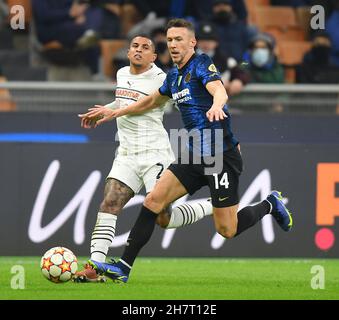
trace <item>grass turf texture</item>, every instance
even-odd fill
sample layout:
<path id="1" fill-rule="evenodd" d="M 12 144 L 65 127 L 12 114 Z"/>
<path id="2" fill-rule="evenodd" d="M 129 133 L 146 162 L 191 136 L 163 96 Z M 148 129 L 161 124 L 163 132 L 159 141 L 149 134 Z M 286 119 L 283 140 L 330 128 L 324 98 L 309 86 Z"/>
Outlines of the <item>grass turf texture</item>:
<path id="1" fill-rule="evenodd" d="M 139 258 L 135 264 L 134 269 L 127 284 L 115 284 L 110 281 L 106 283 L 94 283 L 80 284 L 71 282 L 60 284 L 55 284 L 45 279 L 42 275 L 39 267 L 40 257 L 0 257 L 0 299 L 18 299 L 22 300 L 49 299 L 75 300 L 82 299 L 146 300 L 198 300 L 203 299 L 207 300 L 254 299 L 278 299 L 297 300 L 339 299 L 339 259 L 311 259 L 307 260 L 299 259 L 231 259 L 209 258 L 200 259 L 174 258 Z M 16 265 L 23 265 L 25 272 L 25 289 L 11 289 L 11 281 L 15 274 L 11 272 L 11 268 Z M 311 286 L 312 278 L 320 274 L 311 272 L 312 267 L 318 265 L 325 269 L 325 288 L 314 290 Z M 85 262 L 85 258 L 79 258 L 80 265 Z"/>

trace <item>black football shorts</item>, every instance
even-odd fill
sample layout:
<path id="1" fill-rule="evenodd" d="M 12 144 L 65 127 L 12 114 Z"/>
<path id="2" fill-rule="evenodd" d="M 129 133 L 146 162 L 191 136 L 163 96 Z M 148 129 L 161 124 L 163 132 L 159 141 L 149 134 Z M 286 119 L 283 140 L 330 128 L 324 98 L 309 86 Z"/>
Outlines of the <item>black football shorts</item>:
<path id="1" fill-rule="evenodd" d="M 238 189 L 239 185 L 239 177 L 243 169 L 243 164 L 241 154 L 237 146 L 220 155 L 222 157 L 222 170 L 221 170 L 207 174 L 205 169 L 213 167 L 213 165 L 205 164 L 202 160 L 200 164 L 190 160 L 188 164 L 182 163 L 180 158 L 176 162 L 171 164 L 168 168 L 178 179 L 181 183 L 191 195 L 204 186 L 208 186 L 210 190 L 213 207 L 220 208 L 233 206 L 239 203 L 239 193 Z"/>

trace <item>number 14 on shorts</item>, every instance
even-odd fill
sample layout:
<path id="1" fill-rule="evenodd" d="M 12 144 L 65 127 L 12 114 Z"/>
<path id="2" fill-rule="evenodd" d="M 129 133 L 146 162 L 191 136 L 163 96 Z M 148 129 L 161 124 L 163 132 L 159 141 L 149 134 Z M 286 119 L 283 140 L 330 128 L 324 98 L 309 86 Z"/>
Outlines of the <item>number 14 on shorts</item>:
<path id="1" fill-rule="evenodd" d="M 215 189 L 217 190 L 220 189 L 218 188 L 223 186 L 226 189 L 228 189 L 229 186 L 228 175 L 226 171 L 222 176 L 220 180 L 219 181 L 218 175 L 217 173 L 213 173 L 215 185 Z"/>

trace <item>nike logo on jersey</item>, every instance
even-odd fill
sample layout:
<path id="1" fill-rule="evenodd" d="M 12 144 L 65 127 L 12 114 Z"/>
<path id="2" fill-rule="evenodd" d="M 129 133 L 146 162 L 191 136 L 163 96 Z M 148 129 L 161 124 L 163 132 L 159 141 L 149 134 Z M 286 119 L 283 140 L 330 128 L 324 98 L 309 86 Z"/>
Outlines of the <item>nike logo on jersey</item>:
<path id="1" fill-rule="evenodd" d="M 229 198 L 230 197 L 226 197 L 222 198 L 220 196 L 218 200 L 221 201 L 223 201 Z"/>

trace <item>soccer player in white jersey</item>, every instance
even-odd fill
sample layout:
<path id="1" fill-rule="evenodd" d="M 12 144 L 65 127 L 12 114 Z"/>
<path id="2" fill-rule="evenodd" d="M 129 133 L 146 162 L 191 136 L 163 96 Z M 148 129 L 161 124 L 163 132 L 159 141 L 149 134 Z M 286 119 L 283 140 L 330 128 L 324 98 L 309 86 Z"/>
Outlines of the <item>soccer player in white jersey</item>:
<path id="1" fill-rule="evenodd" d="M 102 262 L 106 260 L 107 253 L 115 235 L 117 216 L 128 201 L 144 187 L 147 194 L 152 190 L 157 180 L 165 169 L 175 160 L 167 133 L 163 126 L 164 105 L 143 114 L 130 116 L 124 116 L 117 119 L 118 134 L 120 142 L 116 158 L 114 159 L 112 168 L 107 177 L 105 185 L 104 198 L 100 206 L 91 240 L 91 260 Z M 145 35 L 133 37 L 127 55 L 131 65 L 121 68 L 117 73 L 116 100 L 104 107 L 115 109 L 125 107 L 157 90 L 162 84 L 167 75 L 154 64 L 156 57 L 153 41 Z M 160 214 L 157 220 L 157 224 L 164 228 L 175 228 L 195 222 L 213 213 L 211 202 L 207 200 L 192 204 L 183 204 L 172 209 L 170 215 L 166 212 Z M 95 282 L 103 280 L 90 265 L 86 264 L 84 270 L 77 273 L 74 281 L 81 282 Z M 91 120 L 84 114 L 80 114 L 81 126 L 85 128 L 96 127 L 96 121 Z"/>

